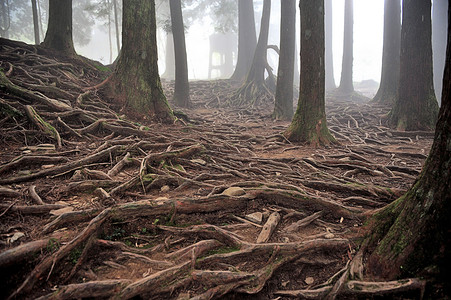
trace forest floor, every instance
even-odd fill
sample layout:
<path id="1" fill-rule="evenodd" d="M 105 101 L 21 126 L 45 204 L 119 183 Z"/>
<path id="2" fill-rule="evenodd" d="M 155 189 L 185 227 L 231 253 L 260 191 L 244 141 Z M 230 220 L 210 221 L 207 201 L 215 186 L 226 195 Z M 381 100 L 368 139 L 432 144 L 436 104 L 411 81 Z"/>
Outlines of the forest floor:
<path id="1" fill-rule="evenodd" d="M 384 106 L 346 99 L 327 97 L 327 115 L 329 127 L 339 144 L 319 148 L 289 143 L 282 134 L 290 122 L 271 120 L 272 106 L 268 103 L 252 108 L 230 108 L 225 103 L 238 85 L 227 80 L 191 82 L 191 98 L 193 105 L 174 124 L 166 125 L 128 118 L 99 91 L 90 88 L 106 78 L 103 66 L 94 67 L 84 60 L 62 58 L 41 48 L 0 39 L 0 262 L 1 298 L 11 297 L 53 299 L 105 298 L 182 299 L 283 299 L 291 297 L 322 298 L 332 290 L 358 252 L 358 243 L 365 233 L 364 223 L 367 216 L 403 194 L 412 184 L 421 170 L 433 140 L 433 132 L 397 132 L 385 126 L 383 120 L 389 109 Z M 365 287 L 355 288 L 349 285 L 339 290 L 341 297 L 372 294 Z M 169 100 L 173 89 L 170 82 L 163 82 Z M 407 285 L 400 284 L 387 292 L 403 291 Z"/>

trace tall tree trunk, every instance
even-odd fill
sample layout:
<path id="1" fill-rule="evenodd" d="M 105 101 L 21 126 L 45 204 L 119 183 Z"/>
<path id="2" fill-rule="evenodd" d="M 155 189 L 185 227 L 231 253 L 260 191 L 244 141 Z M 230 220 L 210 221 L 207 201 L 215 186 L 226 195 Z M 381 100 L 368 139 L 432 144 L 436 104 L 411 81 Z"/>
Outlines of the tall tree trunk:
<path id="1" fill-rule="evenodd" d="M 161 77 L 166 79 L 173 80 L 175 79 L 175 64 L 174 43 L 174 39 L 172 33 L 173 32 L 167 32 L 166 35 L 166 39 L 165 60 L 165 71 L 162 75 Z"/>
<path id="2" fill-rule="evenodd" d="M 403 0 L 403 8 L 401 42 L 400 71 L 400 77 L 398 91 L 398 98 L 391 112 L 389 121 L 391 125 L 399 130 L 429 130 L 434 128 L 437 118 L 438 106 L 433 87 L 432 58 L 431 27 L 431 2 L 422 0 Z"/>
<path id="3" fill-rule="evenodd" d="M 120 50 L 120 39 L 119 24 L 117 6 L 117 0 L 113 0 L 114 17 L 115 23 L 116 40 L 117 48 L 117 52 L 119 56 Z"/>
<path id="4" fill-rule="evenodd" d="M 112 39 L 111 20 L 111 5 L 110 0 L 107 0 L 107 5 L 108 13 L 107 11 L 108 25 L 108 32 L 109 50 L 109 55 L 110 57 L 109 62 L 111 65 L 113 58 L 113 52 Z"/>
<path id="5" fill-rule="evenodd" d="M 238 0 L 238 55 L 235 70 L 230 79 L 238 81 L 243 81 L 248 73 L 250 68 L 257 43 L 254 14 L 253 1 L 251 0 Z"/>
<path id="6" fill-rule="evenodd" d="M 448 0 L 434 0 L 432 8 L 432 35 L 433 57 L 433 68 L 434 84 L 436 97 L 439 103 L 441 102 L 442 89 L 444 66 L 445 62 L 446 46 L 447 13 L 448 9 Z"/>
<path id="7" fill-rule="evenodd" d="M 301 22 L 301 63 L 300 84 L 300 94 L 297 109 L 290 126 L 284 134 L 290 141 L 301 142 L 306 142 L 314 145 L 325 144 L 329 144 L 335 142 L 327 127 L 325 108 L 325 68 L 324 59 L 325 51 L 324 28 L 324 0 L 300 0 Z"/>
<path id="8" fill-rule="evenodd" d="M 172 32 L 174 40 L 175 66 L 175 78 L 174 99 L 176 104 L 181 107 L 190 107 L 190 101 L 188 75 L 186 47 L 185 37 L 181 4 L 181 0 L 169 0 L 172 26 Z"/>
<path id="9" fill-rule="evenodd" d="M 48 26 L 45 38 L 43 44 L 44 47 L 50 48 L 64 53 L 67 55 L 75 55 L 75 51 L 73 43 L 72 34 L 72 0 L 49 0 L 49 13 Z"/>
<path id="10" fill-rule="evenodd" d="M 291 120 L 293 113 L 293 86 L 295 49 L 296 5 L 296 0 L 285 0 L 281 2 L 281 14 L 280 37 L 280 47 L 278 71 L 275 99 L 275 105 L 273 115 L 274 119 Z"/>
<path id="11" fill-rule="evenodd" d="M 35 44 L 38 45 L 40 44 L 40 39 L 39 24 L 39 20 L 37 6 L 37 0 L 31 0 L 32 8 L 33 19 L 34 31 Z"/>
<path id="12" fill-rule="evenodd" d="M 354 91 L 353 82 L 353 0 L 345 0 L 344 26 L 343 56 L 342 65 L 340 84 L 338 88 L 339 91 L 344 94 L 349 94 Z"/>
<path id="13" fill-rule="evenodd" d="M 271 4 L 271 0 L 264 0 L 261 21 L 260 32 L 251 67 L 242 86 L 235 95 L 238 100 L 238 105 L 249 105 L 254 106 L 262 93 L 271 93 L 265 85 L 265 70 L 268 66 L 267 57 L 267 52 Z"/>
<path id="14" fill-rule="evenodd" d="M 0 0 L 0 18 L 1 16 L 0 23 L 0 37 L 7 38 L 8 40 L 9 36 L 9 31 L 11 19 L 10 16 L 10 8 L 9 3 L 5 0 Z"/>
<path id="15" fill-rule="evenodd" d="M 37 0 L 38 13 L 39 19 L 40 36 L 40 37 L 44 37 L 44 33 L 43 26 L 42 18 L 41 7 L 40 0 Z"/>
<path id="16" fill-rule="evenodd" d="M 123 1 L 123 24 L 122 39 L 123 43 L 119 58 L 114 72 L 110 81 L 110 86 L 117 101 L 122 101 L 124 106 L 135 113 L 147 115 L 149 118 L 169 123 L 173 121 L 173 115 L 163 92 L 158 71 L 156 33 L 155 1 L 143 0 L 134 0 L 132 1 Z"/>
<path id="17" fill-rule="evenodd" d="M 334 76 L 333 59 L 333 44 L 332 40 L 333 34 L 333 11 L 332 0 L 326 0 L 325 3 L 325 62 L 326 65 L 325 70 L 326 74 L 325 83 L 325 87 L 326 91 L 332 90 L 336 88 Z"/>
<path id="18" fill-rule="evenodd" d="M 372 101 L 393 105 L 397 98 L 398 86 L 399 82 L 400 56 L 401 30 L 401 8 L 399 0 L 385 0 L 384 13 L 384 38 L 383 47 L 382 68 L 380 85 L 378 90 Z"/>
<path id="19" fill-rule="evenodd" d="M 450 170 L 451 162 L 451 33 L 448 28 L 448 41 L 443 86 L 442 101 L 435 133 L 434 143 L 421 173 L 409 191 L 403 196 L 383 209 L 373 217 L 375 226 L 369 239 L 369 247 L 374 246 L 369 262 L 368 270 L 373 270 L 377 275 L 381 275 L 389 279 L 407 276 L 420 276 L 424 277 L 435 276 L 446 285 L 445 295 L 451 295 L 451 271 L 449 267 L 451 263 L 451 223 L 449 219 L 451 212 L 451 174 Z M 415 3 L 408 1 L 402 10 L 408 15 L 410 11 L 408 5 L 421 3 L 422 11 L 425 17 L 429 15 L 426 6 L 431 5 L 429 1 L 419 0 Z M 447 27 L 451 28 L 451 21 Z M 406 21 L 410 16 L 406 15 Z"/>

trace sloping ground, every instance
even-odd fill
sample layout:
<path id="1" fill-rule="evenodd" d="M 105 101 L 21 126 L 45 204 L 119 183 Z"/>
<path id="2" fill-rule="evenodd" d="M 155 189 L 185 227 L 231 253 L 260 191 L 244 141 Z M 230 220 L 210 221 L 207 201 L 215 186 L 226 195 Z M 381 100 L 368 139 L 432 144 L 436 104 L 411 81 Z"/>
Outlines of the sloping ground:
<path id="1" fill-rule="evenodd" d="M 193 109 L 183 111 L 188 115 L 169 126 L 131 122 L 96 89 L 89 89 L 106 78 L 101 66 L 93 67 L 83 60 L 61 58 L 40 48 L 0 39 L 1 76 L 0 93 L 1 148 L 0 153 L 0 226 L 1 242 L 0 263 L 1 297 L 73 299 L 86 297 L 127 299 L 136 296 L 146 299 L 207 299 L 223 297 L 233 299 L 270 299 L 290 297 L 320 298 L 341 295 L 345 298 L 358 295 L 404 293 L 420 293 L 424 284 L 418 280 L 384 283 L 362 282 L 361 256 L 357 255 L 355 238 L 361 236 L 365 217 L 403 193 L 419 173 L 432 141 L 433 132 L 394 132 L 383 125 L 382 118 L 388 111 L 386 107 L 328 99 L 328 125 L 341 144 L 319 149 L 289 143 L 281 134 L 288 124 L 270 119 L 271 107 L 249 108 L 229 108 L 224 104 L 237 85 L 229 81 L 195 82 L 191 84 Z M 167 94 L 171 94 L 171 83 L 164 83 Z"/>

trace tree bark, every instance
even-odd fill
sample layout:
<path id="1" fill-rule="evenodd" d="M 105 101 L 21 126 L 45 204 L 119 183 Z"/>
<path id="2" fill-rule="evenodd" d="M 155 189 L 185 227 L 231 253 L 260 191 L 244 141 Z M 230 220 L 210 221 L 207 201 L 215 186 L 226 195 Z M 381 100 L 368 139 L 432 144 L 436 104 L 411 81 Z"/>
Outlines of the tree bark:
<path id="1" fill-rule="evenodd" d="M 301 60 L 300 93 L 297 110 L 290 126 L 284 134 L 290 141 L 299 142 L 306 142 L 314 145 L 329 144 L 335 141 L 327 127 L 325 108 L 325 73 L 324 54 L 325 50 L 324 29 L 324 0 L 300 0 L 301 22 Z"/>
<path id="2" fill-rule="evenodd" d="M 383 46 L 382 69 L 380 85 L 378 90 L 373 99 L 373 101 L 385 104 L 393 105 L 397 98 L 399 80 L 400 56 L 401 30 L 401 8 L 399 0 L 385 0 L 384 11 L 384 39 Z"/>
<path id="3" fill-rule="evenodd" d="M 333 31 L 332 27 L 333 25 L 333 11 L 332 0 L 326 0 L 325 3 L 325 49 L 326 47 L 325 53 L 326 75 L 325 83 L 325 87 L 326 91 L 332 90 L 336 88 L 334 76 L 333 59 L 333 41 L 332 43 Z"/>
<path id="4" fill-rule="evenodd" d="M 7 39 L 9 38 L 10 18 L 10 11 L 9 2 L 8 4 L 6 0 L 0 0 L 0 12 L 1 16 L 0 29 L 0 37 L 6 38 Z"/>
<path id="5" fill-rule="evenodd" d="M 296 0 L 286 0 L 281 2 L 281 14 L 280 37 L 280 46 L 279 63 L 277 81 L 275 100 L 275 105 L 273 115 L 274 119 L 291 120 L 293 113 L 293 82 L 295 63 L 295 45 L 296 7 Z"/>
<path id="6" fill-rule="evenodd" d="M 172 31 L 174 42 L 175 66 L 175 76 L 174 99 L 176 104 L 181 107 L 190 107 L 190 101 L 188 75 L 186 47 L 185 37 L 181 4 L 181 0 L 169 0 L 172 26 Z"/>
<path id="7" fill-rule="evenodd" d="M 238 55 L 235 70 L 230 79 L 238 81 L 243 81 L 248 73 L 250 68 L 257 43 L 254 14 L 253 1 L 251 0 L 238 0 L 238 37 Z"/>
<path id="8" fill-rule="evenodd" d="M 437 276 L 448 288 L 444 295 L 449 295 L 451 291 L 450 280 L 451 273 L 449 267 L 451 263 L 451 223 L 449 219 L 451 212 L 451 191 L 450 187 L 451 179 L 450 165 L 451 161 L 451 31 L 448 31 L 448 42 L 443 86 L 442 103 L 436 128 L 434 141 L 429 156 L 419 177 L 407 193 L 374 216 L 375 225 L 369 240 L 369 245 L 376 247 L 370 257 L 368 269 L 387 278 L 393 278 L 401 276 Z M 430 15 L 427 10 L 422 10 L 425 16 Z M 430 1 L 420 1 L 423 4 L 430 4 Z"/>
<path id="9" fill-rule="evenodd" d="M 113 0 L 114 17 L 115 23 L 116 42 L 117 46 L 117 52 L 119 56 L 120 50 L 120 39 L 119 24 L 117 6 L 117 0 Z"/>
<path id="10" fill-rule="evenodd" d="M 449 5 L 447 0 L 434 0 L 432 8 L 432 35 L 433 57 L 433 68 L 434 84 L 436 97 L 439 103 L 441 103 L 442 89 L 443 78 L 446 52 L 447 17 L 448 5 Z"/>
<path id="11" fill-rule="evenodd" d="M 36 0 L 31 0 L 33 17 L 34 32 L 35 44 L 38 45 L 40 44 L 40 40 L 39 23 L 38 12 L 37 8 L 37 4 Z"/>
<path id="12" fill-rule="evenodd" d="M 123 101 L 125 106 L 133 112 L 147 115 L 151 118 L 165 122 L 173 122 L 173 115 L 163 92 L 158 71 L 157 58 L 156 30 L 155 7 L 155 1 L 139 0 L 123 1 L 123 25 L 122 38 L 123 44 L 116 68 L 110 82 L 114 95 L 119 101 Z"/>
<path id="13" fill-rule="evenodd" d="M 389 121 L 390 125 L 400 130 L 430 130 L 434 128 L 437 118 L 438 106 L 433 87 L 432 60 L 431 25 L 431 2 L 422 0 L 404 0 L 403 6 L 400 65 L 400 77 L 398 91 L 398 98 L 391 112 Z"/>
<path id="14" fill-rule="evenodd" d="M 43 44 L 44 47 L 50 48 L 61 52 L 67 55 L 76 55 L 73 43 L 72 32 L 72 0 L 49 0 L 49 17 L 48 26 L 45 38 Z"/>
<path id="15" fill-rule="evenodd" d="M 339 91 L 344 94 L 349 94 L 354 91 L 353 82 L 353 0 L 345 0 L 344 30 L 343 53 L 342 67 L 341 74 L 340 84 L 338 88 Z"/>

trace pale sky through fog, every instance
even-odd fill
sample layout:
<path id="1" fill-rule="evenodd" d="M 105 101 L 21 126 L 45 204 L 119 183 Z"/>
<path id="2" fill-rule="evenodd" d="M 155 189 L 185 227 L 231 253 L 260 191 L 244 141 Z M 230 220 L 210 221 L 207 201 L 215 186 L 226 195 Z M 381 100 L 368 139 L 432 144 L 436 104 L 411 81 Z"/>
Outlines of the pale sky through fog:
<path id="1" fill-rule="evenodd" d="M 382 55 L 383 33 L 383 12 L 384 0 L 354 0 L 354 70 L 353 77 L 354 81 L 359 81 L 371 79 L 378 81 L 380 80 L 380 75 Z M 203 79 L 207 78 L 208 68 L 208 56 L 209 50 L 208 37 L 212 32 L 212 26 L 205 24 L 193 24 L 189 29 L 186 35 L 187 42 L 188 64 L 190 79 Z M 333 38 L 334 72 L 336 84 L 340 82 L 343 36 L 344 0 L 333 0 Z M 96 27 L 91 43 L 85 47 L 77 47 L 77 51 L 81 54 L 100 61 L 106 65 L 109 61 L 108 39 L 105 30 L 100 30 Z M 276 0 L 271 2 L 278 7 L 272 11 L 271 23 L 278 22 L 279 18 L 280 3 Z M 164 62 L 164 56 L 160 55 L 159 60 L 160 73 L 163 73 L 165 69 Z M 257 13 L 256 20 L 260 21 L 261 15 Z M 164 42 L 165 38 L 160 38 L 159 43 Z M 160 45 L 159 48 L 164 50 L 164 45 Z M 297 28 L 297 34 L 299 34 L 299 28 Z M 275 74 L 278 70 L 274 70 Z"/>

